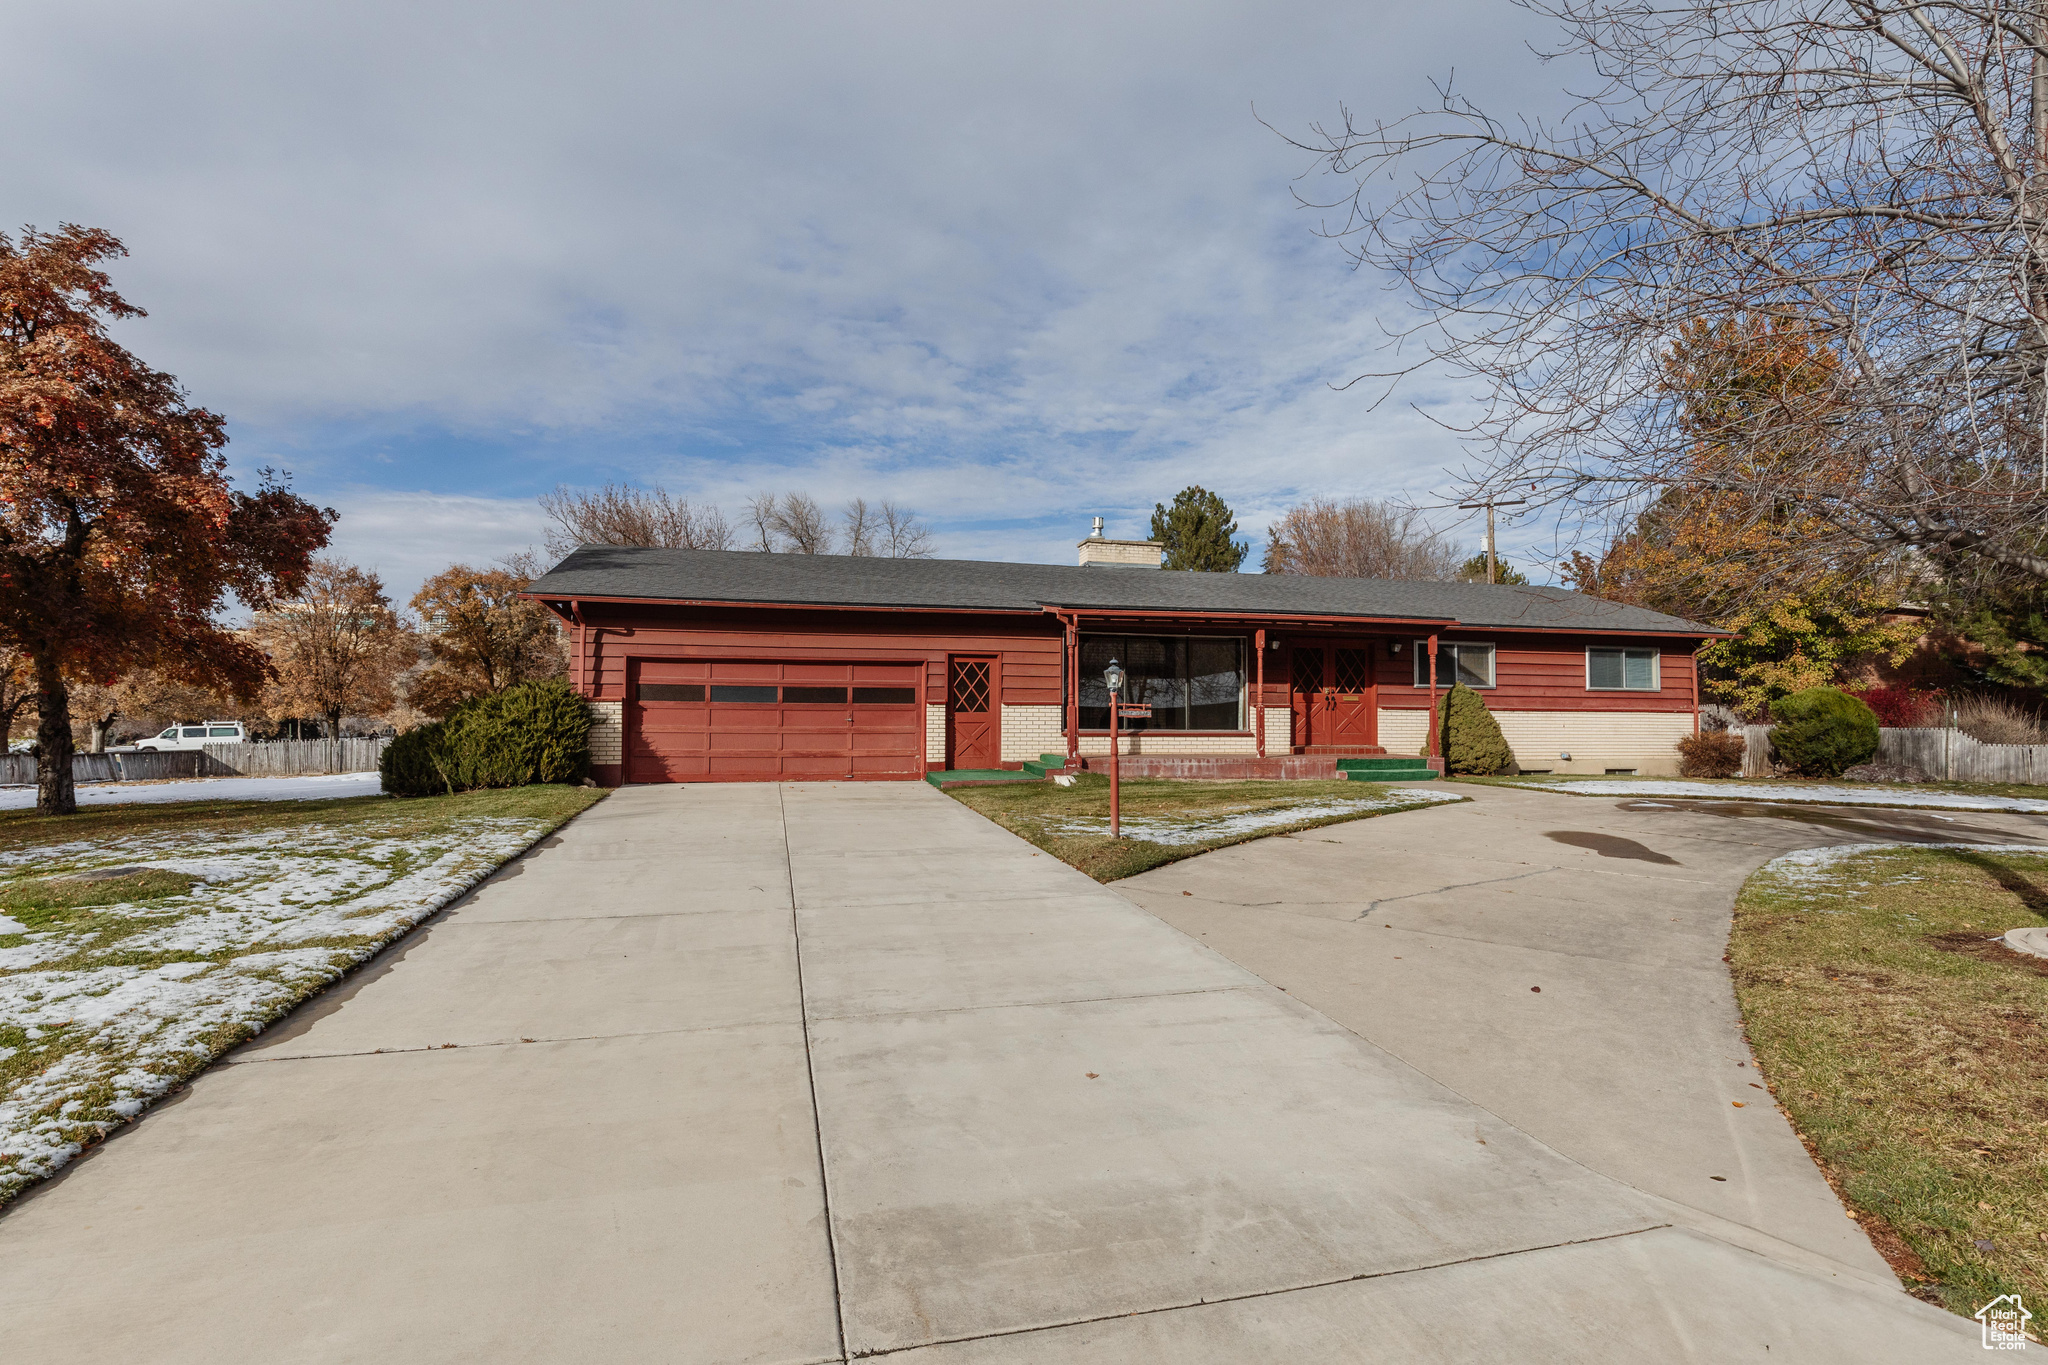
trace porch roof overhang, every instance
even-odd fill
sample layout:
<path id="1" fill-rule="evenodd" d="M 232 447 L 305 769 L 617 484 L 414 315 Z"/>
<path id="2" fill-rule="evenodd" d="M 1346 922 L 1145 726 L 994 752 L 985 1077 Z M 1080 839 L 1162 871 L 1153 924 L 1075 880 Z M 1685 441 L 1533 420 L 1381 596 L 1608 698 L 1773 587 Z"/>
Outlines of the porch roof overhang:
<path id="1" fill-rule="evenodd" d="M 1250 628 L 1299 628 L 1332 631 L 1351 628 L 1382 634 L 1389 628 L 1438 632 L 1458 627 L 1455 619 L 1390 616 L 1328 615 L 1234 611 L 1208 611 L 1196 612 L 1145 610 L 1047 604 L 1042 610 L 1063 619 L 1072 618 L 1075 623 L 1117 624 L 1125 621 L 1157 628 L 1180 626 L 1193 628 L 1227 626 Z"/>

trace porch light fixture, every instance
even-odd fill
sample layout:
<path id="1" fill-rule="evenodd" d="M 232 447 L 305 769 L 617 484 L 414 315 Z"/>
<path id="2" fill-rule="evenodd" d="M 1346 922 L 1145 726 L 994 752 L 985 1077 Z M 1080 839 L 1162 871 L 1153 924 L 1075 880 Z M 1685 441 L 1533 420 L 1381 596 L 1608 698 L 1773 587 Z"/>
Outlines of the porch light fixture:
<path id="1" fill-rule="evenodd" d="M 1126 675 L 1122 666 L 1113 658 L 1103 673 L 1105 684 L 1109 692 L 1113 694 L 1119 694 L 1124 684 Z"/>
<path id="2" fill-rule="evenodd" d="M 1390 641 L 1389 648 L 1391 655 L 1398 656 L 1402 653 L 1403 642 L 1397 639 Z"/>

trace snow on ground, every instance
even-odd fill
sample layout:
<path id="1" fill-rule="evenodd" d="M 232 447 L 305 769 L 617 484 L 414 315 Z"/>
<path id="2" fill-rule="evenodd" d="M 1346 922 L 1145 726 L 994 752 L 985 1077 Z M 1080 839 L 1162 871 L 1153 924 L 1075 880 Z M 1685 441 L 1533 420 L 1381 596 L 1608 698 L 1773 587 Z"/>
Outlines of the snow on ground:
<path id="1" fill-rule="evenodd" d="M 1354 798 L 1324 798 L 1277 807 L 1208 816 L 1184 817 L 1125 817 L 1119 822 L 1123 837 L 1166 845 L 1189 845 L 1334 816 L 1407 809 L 1423 805 L 1467 799 L 1460 794 L 1438 790 L 1395 789 Z M 1108 817 L 1076 817 L 1047 823 L 1048 832 L 1066 835 L 1108 835 Z"/>
<path id="2" fill-rule="evenodd" d="M 1815 887 L 1838 883 L 1847 872 L 1844 863 L 1870 853 L 1903 849 L 1932 849 L 1954 851 L 2015 853 L 2035 855 L 2048 854 L 2048 845 L 2018 844 L 1871 842 L 1806 849 L 1779 856 L 1765 864 L 1759 873 L 1773 877 L 1782 886 Z"/>
<path id="3" fill-rule="evenodd" d="M 306 800 L 375 795 L 381 790 L 378 772 L 270 778 L 210 778 L 151 783 L 113 783 L 78 785 L 75 796 L 80 806 L 138 803 L 153 803 L 219 800 Z M 0 810 L 33 808 L 36 802 L 35 787 L 0 787 Z"/>
<path id="4" fill-rule="evenodd" d="M 31 1048 L 43 1064 L 33 1075 L 0 1075 L 0 1199 L 66 1164 L 89 1141 L 125 1121 L 246 1030 L 252 1031 L 451 900 L 546 831 L 541 820 L 478 817 L 430 833 L 382 838 L 374 821 L 275 831 L 125 835 L 0 853 L 0 884 L 115 867 L 143 866 L 181 872 L 200 879 L 188 894 L 67 914 L 51 929 L 23 931 L 20 921 L 0 919 L 0 1062 Z M 253 779 L 281 784 L 305 779 Z"/>
<path id="5" fill-rule="evenodd" d="M 1627 779 L 1614 781 L 1512 782 L 1503 785 L 1583 796 L 1657 796 L 1901 807 L 2048 813 L 2048 801 L 2006 797 L 1937 792 L 1919 792 L 1908 789 L 1872 789 L 1786 782 L 1699 782 Z"/>

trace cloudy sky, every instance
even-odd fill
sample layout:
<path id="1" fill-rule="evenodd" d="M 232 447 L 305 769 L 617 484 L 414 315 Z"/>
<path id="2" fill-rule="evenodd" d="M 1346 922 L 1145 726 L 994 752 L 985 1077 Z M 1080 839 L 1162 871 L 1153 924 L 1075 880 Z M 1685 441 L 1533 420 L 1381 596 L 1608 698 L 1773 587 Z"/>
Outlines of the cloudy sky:
<path id="1" fill-rule="evenodd" d="M 299 490 L 342 511 L 337 550 L 381 570 L 401 594 L 453 558 L 482 562 L 540 541 L 536 495 L 559 484 L 652 483 L 732 509 L 758 488 L 898 499 L 933 523 L 944 555 L 1066 562 L 1094 513 L 1116 533 L 1142 535 L 1151 504 L 1196 481 L 1224 494 L 1255 541 L 1274 513 L 1305 494 L 1425 494 L 1461 459 L 1457 444 L 1407 404 L 1454 418 L 1465 396 L 1424 381 L 1387 405 L 1330 386 L 1374 365 L 1384 322 L 1402 315 L 1384 280 L 1357 273 L 1290 194 L 1331 189 L 1279 135 L 1338 115 L 1398 118 L 1448 75 L 1502 109 L 1548 107 L 1564 75 L 1527 55 L 1544 33 L 1506 0 L 968 4 L 451 3 L 247 4 L 15 0 L 0 16 L 9 73 L 9 135 L 0 146 L 0 223 L 101 225 L 129 245 L 116 282 L 152 314 L 122 338 L 231 421 L 236 468 L 288 468 Z"/>

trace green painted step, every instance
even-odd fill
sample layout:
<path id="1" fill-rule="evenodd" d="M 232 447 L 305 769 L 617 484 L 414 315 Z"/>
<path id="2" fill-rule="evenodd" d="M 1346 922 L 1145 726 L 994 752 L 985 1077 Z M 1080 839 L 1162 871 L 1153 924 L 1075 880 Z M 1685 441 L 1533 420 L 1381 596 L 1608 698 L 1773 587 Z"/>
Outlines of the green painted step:
<path id="1" fill-rule="evenodd" d="M 950 782 L 989 782 L 1042 781 L 1042 776 L 1027 771 L 1000 769 L 978 769 L 974 770 L 945 770 L 929 771 L 924 778 L 926 782 L 937 787 Z"/>
<path id="2" fill-rule="evenodd" d="M 1440 776 L 1435 770 L 1425 767 L 1387 768 L 1383 767 L 1363 770 L 1355 769 L 1340 771 L 1342 779 L 1353 781 L 1389 783 L 1400 782 L 1419 782 L 1435 780 Z"/>
<path id="3" fill-rule="evenodd" d="M 1066 763 L 1065 755 L 1057 754 L 1042 754 L 1037 759 L 1025 761 L 1022 766 L 1024 772 L 1041 777 L 1049 773 L 1064 771 Z"/>
<path id="4" fill-rule="evenodd" d="M 1372 757 L 1340 758 L 1335 762 L 1339 771 L 1362 771 L 1374 769 L 1409 769 L 1427 766 L 1426 759 L 1414 756 L 1382 756 Z"/>

